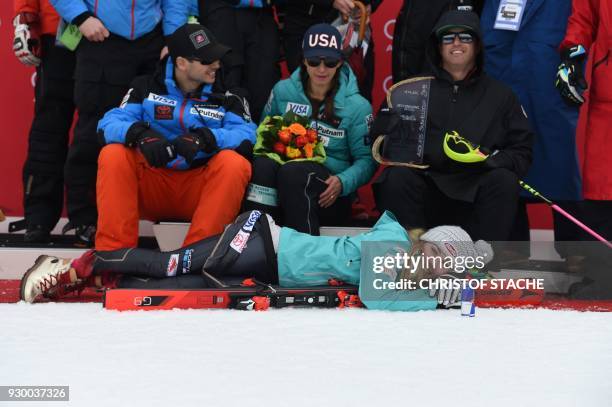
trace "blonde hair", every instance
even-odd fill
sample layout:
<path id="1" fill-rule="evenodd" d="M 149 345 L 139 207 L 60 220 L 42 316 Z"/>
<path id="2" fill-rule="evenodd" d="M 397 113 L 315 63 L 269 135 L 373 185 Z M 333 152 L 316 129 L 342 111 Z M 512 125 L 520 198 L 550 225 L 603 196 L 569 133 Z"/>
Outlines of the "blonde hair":
<path id="1" fill-rule="evenodd" d="M 437 277 L 434 274 L 426 268 L 424 266 L 424 262 L 419 263 L 419 268 L 415 270 L 414 269 L 406 268 L 402 269 L 399 273 L 399 280 L 404 280 L 418 282 L 424 279 L 433 279 Z M 417 256 L 423 252 L 423 246 L 426 242 L 419 240 L 413 240 L 411 235 L 412 246 L 410 252 L 407 254 L 410 256 Z M 425 233 L 421 229 L 421 234 Z"/>

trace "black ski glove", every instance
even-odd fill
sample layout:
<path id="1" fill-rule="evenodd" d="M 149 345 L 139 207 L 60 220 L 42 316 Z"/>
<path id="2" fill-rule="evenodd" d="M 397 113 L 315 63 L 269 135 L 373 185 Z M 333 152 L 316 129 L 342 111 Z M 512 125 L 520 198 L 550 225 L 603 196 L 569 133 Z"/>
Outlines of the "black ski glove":
<path id="1" fill-rule="evenodd" d="M 583 67 L 586 56 L 586 51 L 582 45 L 578 45 L 568 49 L 564 49 L 561 53 L 561 58 L 562 62 L 558 69 L 555 85 L 559 91 L 564 101 L 569 105 L 573 107 L 580 106 L 584 101 L 582 94 L 588 87 L 584 75 Z"/>
<path id="2" fill-rule="evenodd" d="M 195 129 L 176 138 L 173 143 L 176 149 L 177 154 L 183 156 L 188 164 L 191 164 L 199 151 L 203 151 L 209 154 L 214 152 L 218 148 L 214 134 L 207 128 L 198 128 L 200 129 Z"/>
<path id="3" fill-rule="evenodd" d="M 364 141 L 365 145 L 370 145 L 381 135 L 392 135 L 401 123 L 401 118 L 397 112 L 387 107 L 381 109 L 378 113 L 371 126 L 369 133 Z"/>
<path id="4" fill-rule="evenodd" d="M 176 158 L 176 153 L 174 147 L 166 138 L 156 131 L 150 128 L 147 123 L 137 122 L 131 126 L 126 135 L 126 144 L 131 147 L 138 146 L 141 152 L 149 164 L 154 167 L 164 167 L 167 163 Z"/>
<path id="5" fill-rule="evenodd" d="M 195 134 L 199 135 L 200 141 L 200 149 L 208 154 L 214 153 L 218 148 L 217 142 L 215 136 L 210 129 L 203 127 L 195 130 Z"/>

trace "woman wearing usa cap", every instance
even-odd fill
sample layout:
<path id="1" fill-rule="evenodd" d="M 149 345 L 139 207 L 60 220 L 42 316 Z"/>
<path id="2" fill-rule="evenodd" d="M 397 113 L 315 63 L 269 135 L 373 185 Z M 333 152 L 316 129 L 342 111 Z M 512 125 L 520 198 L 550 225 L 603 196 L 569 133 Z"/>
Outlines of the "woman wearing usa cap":
<path id="1" fill-rule="evenodd" d="M 352 199 L 357 189 L 369 181 L 377 167 L 364 141 L 372 116 L 371 104 L 359 94 L 356 78 L 348 65 L 343 62 L 340 33 L 329 24 L 317 24 L 308 29 L 303 38 L 303 58 L 300 67 L 294 71 L 290 78 L 280 81 L 274 86 L 262 116 L 281 115 L 289 111 L 309 117 L 325 147 L 327 158 L 323 164 L 311 162 L 291 162 L 281 165 L 266 157 L 257 157 L 253 163 L 253 174 L 246 198 L 245 209 L 258 209 L 271 214 L 280 223 L 304 233 L 318 235 L 320 224 L 339 225 L 345 224 L 349 219 Z"/>

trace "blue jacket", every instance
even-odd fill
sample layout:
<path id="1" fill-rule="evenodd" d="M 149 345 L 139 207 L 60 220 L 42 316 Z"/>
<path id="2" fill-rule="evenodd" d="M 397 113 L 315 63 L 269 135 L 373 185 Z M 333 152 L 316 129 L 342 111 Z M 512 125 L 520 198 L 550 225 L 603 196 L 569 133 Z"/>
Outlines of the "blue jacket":
<path id="1" fill-rule="evenodd" d="M 179 27 L 187 22 L 189 1 L 185 0 L 50 0 L 53 6 L 64 20 L 71 22 L 77 17 L 85 13 L 90 13 L 100 20 L 110 32 L 130 40 L 138 38 L 150 32 L 163 20 L 163 31 L 166 36 L 170 35 Z"/>
<path id="2" fill-rule="evenodd" d="M 261 8 L 270 7 L 272 3 L 278 3 L 278 1 L 270 0 L 237 0 L 236 3 L 236 7 L 239 8 Z"/>
<path id="3" fill-rule="evenodd" d="M 571 12 L 571 0 L 532 0 L 527 3 L 519 31 L 512 31 L 493 29 L 500 0 L 486 0 L 482 14 L 481 25 L 485 50 L 485 69 L 489 75 L 509 85 L 518 96 L 521 103 L 536 134 L 533 146 L 533 161 L 525 181 L 550 198 L 560 200 L 576 200 L 581 198 L 581 181 L 579 173 L 575 139 L 578 114 L 578 109 L 569 107 L 564 103 L 554 85 L 556 72 L 560 62 L 558 47 L 564 37 L 569 16 Z"/>
<path id="4" fill-rule="evenodd" d="M 106 143 L 126 143 L 126 136 L 131 126 L 139 122 L 149 123 L 150 127 L 171 141 L 192 129 L 203 127 L 209 128 L 216 138 L 219 149 L 235 149 L 245 140 L 255 144 L 255 124 L 251 121 L 242 98 L 230 93 L 219 93 L 216 88 L 213 92 L 214 85 L 205 85 L 198 98 L 186 98 L 173 79 L 174 67 L 170 58 L 167 58 L 160 63 L 160 68 L 154 75 L 140 77 L 134 80 L 120 107 L 109 110 L 98 124 L 98 130 L 103 136 Z M 168 163 L 167 168 L 182 170 L 190 168 L 182 156 Z M 199 151 L 193 163 L 201 162 L 212 155 Z"/>
<path id="5" fill-rule="evenodd" d="M 387 241 L 396 242 L 405 242 L 409 246 L 409 238 L 405 230 L 397 221 L 392 213 L 386 211 L 370 231 L 353 237 L 337 237 L 313 236 L 284 227 L 281 230 L 277 260 L 279 282 L 280 286 L 305 287 L 327 285 L 329 279 L 337 279 L 353 285 L 359 285 L 359 295 L 368 309 L 380 309 L 414 311 L 437 308 L 437 301 L 429 296 L 424 290 L 374 290 L 359 283 L 371 280 L 372 271 L 369 262 L 362 264 L 363 252 L 363 243 Z"/>
<path id="6" fill-rule="evenodd" d="M 342 195 L 346 196 L 354 192 L 371 179 L 376 169 L 377 165 L 372 156 L 370 148 L 364 144 L 364 136 L 369 132 L 369 124 L 372 118 L 372 109 L 368 101 L 360 95 L 356 78 L 346 63 L 340 69 L 340 84 L 334 100 L 335 114 L 337 118 L 337 123 L 331 123 L 320 120 L 313 120 L 312 126 L 318 129 L 319 135 L 323 141 L 327 157 L 324 164 L 331 172 L 339 178 L 343 185 Z M 301 68 L 297 68 L 289 78 L 278 82 L 274 87 L 262 114 L 262 119 L 269 115 L 282 115 L 290 110 L 302 116 L 319 116 L 312 114 L 312 106 L 304 91 L 300 77 Z"/>

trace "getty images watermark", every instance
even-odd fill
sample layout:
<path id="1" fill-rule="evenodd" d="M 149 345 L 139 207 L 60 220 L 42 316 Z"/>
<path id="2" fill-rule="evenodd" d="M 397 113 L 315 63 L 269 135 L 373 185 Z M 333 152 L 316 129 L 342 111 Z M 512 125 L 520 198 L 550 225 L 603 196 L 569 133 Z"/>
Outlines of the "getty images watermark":
<path id="1" fill-rule="evenodd" d="M 462 255 L 450 256 L 439 253 L 432 253 L 421 247 L 416 247 L 407 242 L 364 242 L 362 246 L 362 264 L 361 281 L 366 289 L 364 294 L 371 293 L 374 297 L 381 298 L 374 292 L 404 290 L 408 291 L 421 290 L 432 290 L 465 289 L 493 291 L 498 290 L 544 290 L 544 280 L 540 278 L 495 278 L 493 274 L 488 273 L 489 269 L 488 265 L 491 259 L 484 255 Z M 399 299 L 410 300 L 414 298 L 421 298 L 408 295 Z"/>

